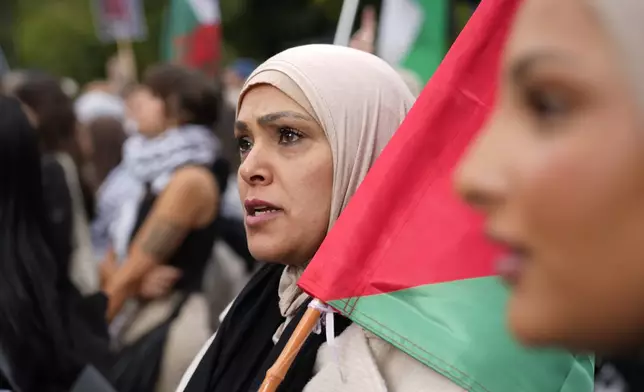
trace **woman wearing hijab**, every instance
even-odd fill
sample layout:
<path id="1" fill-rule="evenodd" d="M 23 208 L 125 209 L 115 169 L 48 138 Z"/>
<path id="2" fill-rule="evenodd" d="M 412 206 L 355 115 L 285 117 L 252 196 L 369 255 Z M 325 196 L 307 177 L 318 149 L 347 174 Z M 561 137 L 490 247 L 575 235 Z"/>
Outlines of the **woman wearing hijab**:
<path id="1" fill-rule="evenodd" d="M 514 289 L 508 308 L 508 322 L 516 338 L 529 345 L 557 345 L 569 348 L 606 352 L 641 348 L 644 343 L 644 122 L 644 49 L 642 45 L 644 3 L 637 0 L 525 0 L 518 14 L 512 35 L 506 49 L 499 97 L 496 109 L 484 130 L 463 161 L 456 181 L 463 198 L 485 215 L 488 235 L 508 249 L 508 256 L 499 261 L 499 269 Z"/>
<path id="2" fill-rule="evenodd" d="M 252 279 L 232 305 L 214 339 L 203 351 L 188 373 L 179 389 L 188 392 L 244 392 L 257 389 L 301 318 L 311 298 L 299 291 L 296 281 L 372 165 L 412 106 L 414 98 L 396 71 L 376 56 L 353 49 L 327 45 L 308 45 L 287 50 L 266 61 L 250 77 L 240 94 L 235 132 L 242 160 L 239 172 L 240 196 L 246 208 L 245 223 L 250 251 L 255 257 L 267 263 Z M 279 391 L 463 391 L 452 382 L 344 318 L 335 315 L 339 360 L 324 342 L 323 334 L 310 336 L 281 386 Z"/>

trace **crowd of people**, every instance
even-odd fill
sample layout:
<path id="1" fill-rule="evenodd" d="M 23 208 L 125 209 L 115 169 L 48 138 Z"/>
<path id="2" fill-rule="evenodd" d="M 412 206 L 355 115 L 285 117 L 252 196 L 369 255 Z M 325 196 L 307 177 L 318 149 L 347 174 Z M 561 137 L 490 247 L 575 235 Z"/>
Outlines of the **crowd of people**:
<path id="1" fill-rule="evenodd" d="M 187 366 L 219 324 L 218 316 L 257 264 L 247 249 L 240 202 L 236 202 L 235 157 L 232 134 L 222 137 L 224 120 L 235 116 L 220 88 L 198 72 L 171 65 L 160 65 L 147 70 L 141 82 L 120 86 L 105 80 L 89 84 L 77 98 L 70 96 L 58 78 L 39 71 L 17 71 L 5 76 L 0 104 L 4 169 L 3 246 L 2 281 L 1 363 L 0 390 L 27 391 L 68 391 L 88 364 L 99 371 L 118 391 L 174 391 Z M 249 72 L 239 66 L 229 72 Z"/>
<path id="2" fill-rule="evenodd" d="M 110 392 L 243 392 L 257 390 L 312 301 L 295 283 L 373 164 L 407 114 L 421 90 L 416 79 L 373 55 L 373 37 L 359 30 L 349 48 L 322 44 L 293 47 L 259 64 L 241 58 L 226 69 L 219 85 L 197 71 L 166 63 L 146 69 L 140 81 L 94 81 L 73 95 L 60 79 L 41 71 L 15 71 L 3 77 L 0 98 L 0 253 L 0 391 L 27 392 L 101 391 Z M 642 390 L 641 347 L 644 253 L 638 230 L 643 223 L 644 148 L 641 125 L 642 71 L 636 19 L 644 10 L 637 0 L 523 0 L 503 56 L 498 100 L 492 116 L 461 162 L 454 183 L 463 200 L 484 215 L 488 237 L 508 250 L 498 268 L 512 289 L 507 311 L 508 325 L 519 342 L 529 346 L 556 346 L 574 351 L 598 353 L 596 391 L 627 392 Z M 335 315 L 336 348 L 330 348 L 322 335 L 311 335 L 293 364 L 279 391 L 466 391 L 461 386 L 340 315 Z"/>

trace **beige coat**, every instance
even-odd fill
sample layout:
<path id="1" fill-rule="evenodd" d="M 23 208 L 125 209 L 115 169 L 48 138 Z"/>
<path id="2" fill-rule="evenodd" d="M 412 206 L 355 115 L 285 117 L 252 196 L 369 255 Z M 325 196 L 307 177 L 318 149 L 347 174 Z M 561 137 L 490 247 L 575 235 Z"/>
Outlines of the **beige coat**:
<path id="1" fill-rule="evenodd" d="M 334 355 L 326 344 L 322 345 L 318 353 L 313 377 L 303 392 L 406 392 L 465 392 L 449 380 L 372 334 L 353 324 L 344 331 L 336 340 L 339 352 L 339 363 L 335 362 Z M 183 392 L 189 380 L 214 338 L 214 334 L 188 369 L 176 392 Z"/>

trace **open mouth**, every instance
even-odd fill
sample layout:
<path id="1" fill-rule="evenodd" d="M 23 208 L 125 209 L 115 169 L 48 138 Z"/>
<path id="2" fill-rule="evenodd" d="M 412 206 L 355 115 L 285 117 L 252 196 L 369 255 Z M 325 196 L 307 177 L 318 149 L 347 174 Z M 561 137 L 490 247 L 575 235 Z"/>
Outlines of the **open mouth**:
<path id="1" fill-rule="evenodd" d="M 259 216 L 273 212 L 277 212 L 281 210 L 280 209 L 272 207 L 266 206 L 259 206 L 257 207 L 253 207 L 247 210 L 248 215 L 251 216 Z"/>
<path id="2" fill-rule="evenodd" d="M 246 223 L 250 225 L 258 224 L 278 215 L 276 214 L 284 210 L 266 201 L 256 199 L 252 199 L 244 201 L 244 206 L 246 213 Z"/>
<path id="3" fill-rule="evenodd" d="M 502 277 L 510 286 L 515 286 L 520 283 L 528 258 L 527 254 L 524 250 L 514 249 L 508 253 L 497 261 L 496 268 L 498 275 Z"/>
<path id="4" fill-rule="evenodd" d="M 515 241 L 510 241 L 502 237 L 494 235 L 488 235 L 489 238 L 496 243 L 502 245 L 506 250 L 505 255 L 500 257 L 497 261 L 496 266 L 496 271 L 509 285 L 514 286 L 520 283 L 525 267 L 529 260 L 531 255 L 529 249 L 523 245 Z"/>

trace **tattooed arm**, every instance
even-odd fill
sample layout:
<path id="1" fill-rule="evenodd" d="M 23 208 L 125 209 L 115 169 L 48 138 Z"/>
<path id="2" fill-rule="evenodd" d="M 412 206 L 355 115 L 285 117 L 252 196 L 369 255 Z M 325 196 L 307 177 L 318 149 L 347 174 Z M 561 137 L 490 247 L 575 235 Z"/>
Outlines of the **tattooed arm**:
<path id="1" fill-rule="evenodd" d="M 217 185 L 211 173 L 205 169 L 197 167 L 187 167 L 176 172 L 166 188 L 156 201 L 151 211 L 133 241 L 127 259 L 108 284 L 105 291 L 109 299 L 108 320 L 112 319 L 119 311 L 127 298 L 134 295 L 142 278 L 156 266 L 165 262 L 170 258 L 182 243 L 186 236 L 191 230 L 208 225 L 216 217 L 219 194 Z"/>

